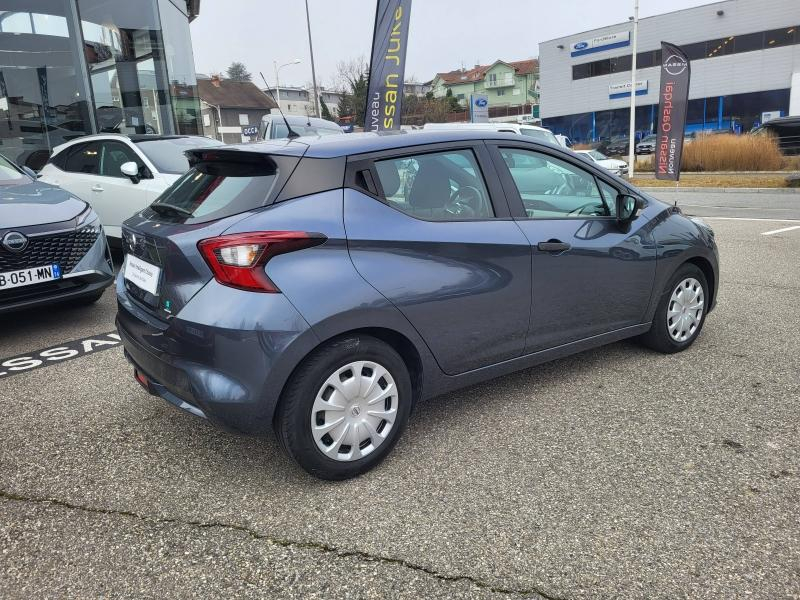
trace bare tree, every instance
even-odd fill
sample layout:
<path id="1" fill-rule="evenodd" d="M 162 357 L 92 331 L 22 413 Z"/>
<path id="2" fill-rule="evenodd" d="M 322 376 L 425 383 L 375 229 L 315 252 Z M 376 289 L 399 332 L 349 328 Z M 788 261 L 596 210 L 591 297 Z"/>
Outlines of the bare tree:
<path id="1" fill-rule="evenodd" d="M 340 61 L 337 63 L 336 74 L 333 79 L 333 88 L 337 91 L 346 93 L 350 93 L 357 85 L 360 79 L 368 77 L 369 67 L 366 57 L 363 55 L 349 60 Z"/>

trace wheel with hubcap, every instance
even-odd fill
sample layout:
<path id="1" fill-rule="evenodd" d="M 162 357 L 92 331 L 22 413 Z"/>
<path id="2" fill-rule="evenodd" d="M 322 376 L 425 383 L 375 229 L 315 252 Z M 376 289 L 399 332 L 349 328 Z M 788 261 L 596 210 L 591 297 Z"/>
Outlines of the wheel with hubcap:
<path id="1" fill-rule="evenodd" d="M 706 317 L 708 297 L 706 292 L 708 285 L 703 272 L 695 265 L 688 263 L 681 266 L 670 279 L 659 303 L 649 332 L 640 337 L 643 343 L 655 350 L 666 353 L 672 353 L 684 350 L 692 344 L 700 333 Z"/>
<path id="2" fill-rule="evenodd" d="M 305 360 L 287 385 L 276 414 L 275 427 L 278 437 L 287 453 L 311 474 L 324 479 L 344 479 L 358 475 L 377 465 L 391 450 L 405 426 L 411 411 L 412 389 L 409 373 L 402 358 L 389 345 L 369 336 L 357 336 L 336 340 L 320 348 Z"/>

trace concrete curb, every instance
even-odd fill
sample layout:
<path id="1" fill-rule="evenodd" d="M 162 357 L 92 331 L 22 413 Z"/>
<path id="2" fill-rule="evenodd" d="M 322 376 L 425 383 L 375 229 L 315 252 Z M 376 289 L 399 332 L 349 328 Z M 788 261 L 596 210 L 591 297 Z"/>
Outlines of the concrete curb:
<path id="1" fill-rule="evenodd" d="M 655 187 L 637 186 L 641 190 L 654 195 L 660 192 L 673 194 L 690 193 L 747 193 L 752 194 L 756 193 L 775 194 L 800 194 L 800 188 L 725 188 L 703 187 L 683 187 L 677 188 L 666 186 Z"/>

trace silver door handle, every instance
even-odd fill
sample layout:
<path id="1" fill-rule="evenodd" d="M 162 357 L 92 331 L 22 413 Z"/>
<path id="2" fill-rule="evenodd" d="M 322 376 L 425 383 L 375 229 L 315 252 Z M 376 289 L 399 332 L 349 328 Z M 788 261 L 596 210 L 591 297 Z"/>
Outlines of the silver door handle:
<path id="1" fill-rule="evenodd" d="M 104 189 L 101 185 L 97 184 L 91 188 L 91 190 L 96 192 L 100 192 L 104 191 Z"/>

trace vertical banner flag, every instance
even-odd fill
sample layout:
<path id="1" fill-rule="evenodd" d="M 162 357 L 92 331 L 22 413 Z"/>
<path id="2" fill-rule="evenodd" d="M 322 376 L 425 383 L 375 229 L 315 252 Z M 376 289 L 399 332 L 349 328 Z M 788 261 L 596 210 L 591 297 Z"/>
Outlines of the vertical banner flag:
<path id="1" fill-rule="evenodd" d="M 365 116 L 365 131 L 377 132 L 387 130 L 400 129 L 404 74 L 411 4 L 413 0 L 378 0 L 371 58 L 366 111 Z"/>
<path id="2" fill-rule="evenodd" d="M 657 135 L 655 170 L 657 179 L 679 181 L 687 110 L 690 75 L 690 62 L 683 49 L 662 41 L 662 60 L 659 96 L 659 123 Z"/>

